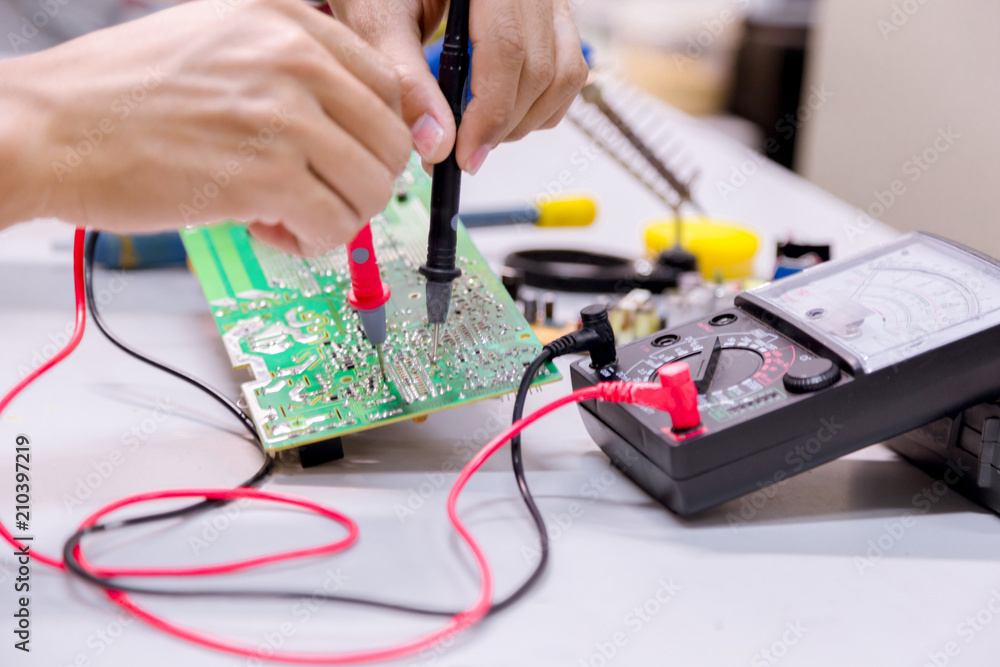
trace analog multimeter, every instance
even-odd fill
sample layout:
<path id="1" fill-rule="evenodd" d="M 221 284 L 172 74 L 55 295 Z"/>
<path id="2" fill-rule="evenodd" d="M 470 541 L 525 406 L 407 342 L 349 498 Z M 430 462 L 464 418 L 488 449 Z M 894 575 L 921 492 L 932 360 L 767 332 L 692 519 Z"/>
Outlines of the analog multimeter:
<path id="1" fill-rule="evenodd" d="M 596 369 L 585 359 L 570 368 L 575 389 L 608 380 L 651 381 L 661 366 L 678 361 L 688 364 L 697 389 L 701 426 L 687 431 L 675 431 L 668 413 L 627 404 L 588 402 L 580 406 L 588 431 L 616 465 L 652 496 L 679 514 L 690 514 L 762 488 L 866 446 L 924 425 L 1000 394 L 1000 262 L 937 236 L 914 232 L 858 257 L 826 263 L 738 295 L 733 309 L 619 347 L 616 367 Z"/>

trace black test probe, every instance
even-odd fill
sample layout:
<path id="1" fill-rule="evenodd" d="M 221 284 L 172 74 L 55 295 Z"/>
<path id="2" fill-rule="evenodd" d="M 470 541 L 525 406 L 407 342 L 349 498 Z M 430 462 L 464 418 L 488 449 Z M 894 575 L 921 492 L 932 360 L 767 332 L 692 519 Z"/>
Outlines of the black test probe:
<path id="1" fill-rule="evenodd" d="M 470 73 L 469 34 L 469 0 L 453 0 L 450 5 L 439 68 L 439 85 L 452 110 L 456 128 L 456 145 L 445 160 L 433 168 L 427 263 L 419 268 L 419 272 L 426 277 L 426 301 L 428 320 L 434 327 L 432 357 L 437 358 L 440 328 L 446 321 L 450 305 L 453 281 L 461 275 L 461 270 L 456 268 L 457 232 L 461 182 L 461 171 L 456 160 L 457 136 L 465 106 L 467 81 Z"/>

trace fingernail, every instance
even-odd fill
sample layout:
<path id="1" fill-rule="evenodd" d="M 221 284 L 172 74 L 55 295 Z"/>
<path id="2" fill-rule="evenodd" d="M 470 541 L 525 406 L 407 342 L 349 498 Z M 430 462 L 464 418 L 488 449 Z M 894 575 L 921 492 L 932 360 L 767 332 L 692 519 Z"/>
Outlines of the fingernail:
<path id="1" fill-rule="evenodd" d="M 415 146 L 419 154 L 426 160 L 431 160 L 439 148 L 444 136 L 444 130 L 434 118 L 428 114 L 424 114 L 414 125 L 411 130 Z"/>
<path id="2" fill-rule="evenodd" d="M 487 146 L 483 146 L 473 153 L 467 162 L 466 171 L 471 175 L 475 175 L 480 169 L 485 161 L 491 150 L 491 148 Z"/>

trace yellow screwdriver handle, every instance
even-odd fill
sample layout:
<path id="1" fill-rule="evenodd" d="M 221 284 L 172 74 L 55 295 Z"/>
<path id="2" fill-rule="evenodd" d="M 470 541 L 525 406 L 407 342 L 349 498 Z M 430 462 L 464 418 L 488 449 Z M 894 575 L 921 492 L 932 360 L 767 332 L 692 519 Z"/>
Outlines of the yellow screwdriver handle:
<path id="1" fill-rule="evenodd" d="M 539 204 L 539 215 L 537 226 L 542 227 L 583 227 L 591 225 L 595 221 L 597 214 L 597 207 L 595 202 L 592 198 L 584 196 L 573 196 L 575 197 L 558 198 Z"/>

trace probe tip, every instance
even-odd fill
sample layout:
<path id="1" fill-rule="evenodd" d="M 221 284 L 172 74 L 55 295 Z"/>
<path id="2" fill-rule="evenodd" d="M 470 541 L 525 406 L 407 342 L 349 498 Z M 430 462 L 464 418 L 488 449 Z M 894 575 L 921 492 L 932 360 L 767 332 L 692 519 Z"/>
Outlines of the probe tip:
<path id="1" fill-rule="evenodd" d="M 438 353 L 439 341 L 440 324 L 433 324 L 432 360 L 436 361 Z"/>
<path id="2" fill-rule="evenodd" d="M 383 382 L 387 381 L 384 359 L 383 346 L 381 345 L 376 345 L 375 347 L 377 354 L 380 370 L 382 376 Z"/>

